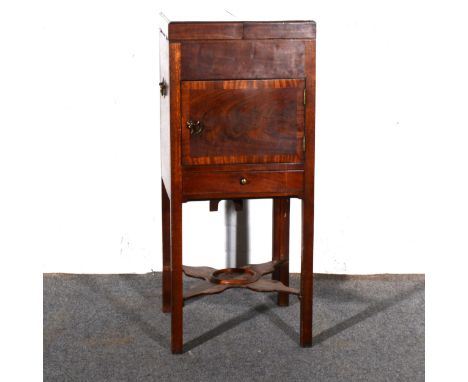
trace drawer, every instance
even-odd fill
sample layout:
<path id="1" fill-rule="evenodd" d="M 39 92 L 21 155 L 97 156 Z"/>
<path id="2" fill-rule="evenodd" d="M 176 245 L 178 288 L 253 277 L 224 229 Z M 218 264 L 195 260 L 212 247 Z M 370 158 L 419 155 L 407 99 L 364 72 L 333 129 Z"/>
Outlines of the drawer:
<path id="1" fill-rule="evenodd" d="M 212 199 L 219 198 L 223 199 L 232 198 L 246 198 L 284 196 L 292 196 L 301 197 L 303 192 L 303 171 L 298 170 L 296 171 L 249 171 L 243 172 L 239 171 L 231 172 L 198 172 L 192 171 L 184 173 L 183 178 L 183 192 L 185 199 Z"/>

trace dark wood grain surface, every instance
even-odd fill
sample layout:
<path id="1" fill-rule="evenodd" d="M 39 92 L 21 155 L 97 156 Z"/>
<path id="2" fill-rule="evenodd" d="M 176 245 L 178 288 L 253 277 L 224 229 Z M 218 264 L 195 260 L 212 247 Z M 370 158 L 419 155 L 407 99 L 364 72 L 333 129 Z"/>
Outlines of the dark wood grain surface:
<path id="1" fill-rule="evenodd" d="M 186 81 L 182 83 L 182 127 L 186 126 L 188 120 L 199 121 L 203 127 L 203 132 L 193 136 L 188 129 L 182 128 L 182 152 L 184 165 L 198 165 L 244 163 L 287 163 L 302 162 L 303 158 L 302 140 L 304 133 L 304 109 L 303 100 L 305 84 L 303 80 L 288 80 L 224 81 Z"/>
<path id="2" fill-rule="evenodd" d="M 223 195 L 226 198 L 247 198 L 261 195 L 265 197 L 278 196 L 293 196 L 297 197 L 302 195 L 303 185 L 303 171 L 276 172 L 264 171 L 257 172 L 214 172 L 210 173 L 204 172 L 200 173 L 194 172 L 190 172 L 184 175 L 183 182 L 183 193 L 186 200 L 192 199 L 193 200 L 222 198 Z M 246 179 L 246 184 L 241 184 L 241 179 Z"/>
<path id="3" fill-rule="evenodd" d="M 170 204 L 170 199 L 163 180 L 161 178 L 161 191 L 162 229 L 162 242 L 163 264 L 162 282 L 163 286 L 162 297 L 162 311 L 166 313 L 171 312 L 171 250 L 170 219 L 171 215 Z"/>
<path id="4" fill-rule="evenodd" d="M 249 79 L 295 78 L 305 78 L 304 62 L 305 48 L 304 41 L 286 40 L 241 40 L 239 41 L 211 41 L 183 42 L 182 47 L 182 80 Z"/>
<path id="5" fill-rule="evenodd" d="M 164 23 L 163 29 L 168 35 L 170 41 L 203 40 L 214 40 L 218 39 L 227 40 L 252 39 L 315 39 L 315 23 L 312 21 L 291 21 L 261 22 L 257 21 L 243 22 L 176 22 L 167 20 Z"/>
<path id="6" fill-rule="evenodd" d="M 312 320 L 313 314 L 312 310 L 313 292 L 313 253 L 314 231 L 314 174 L 315 152 L 315 47 L 315 41 L 311 41 L 306 44 L 307 88 L 307 92 L 309 95 L 306 106 L 306 137 L 305 154 L 306 158 L 304 176 L 304 194 L 307 196 L 302 199 L 302 246 L 301 269 L 301 297 L 300 320 L 300 344 L 304 347 L 312 346 Z"/>
<path id="7" fill-rule="evenodd" d="M 184 300 L 189 299 L 197 296 L 215 294 L 220 293 L 229 288 L 247 288 L 259 292 L 278 292 L 281 294 L 291 294 L 300 295 L 299 290 L 285 285 L 280 281 L 261 278 L 261 276 L 274 272 L 275 268 L 284 263 L 273 259 L 273 261 L 261 264 L 251 264 L 238 268 L 230 268 L 218 270 L 208 267 L 200 267 L 184 266 L 183 270 L 186 276 L 205 280 L 195 285 L 184 293 Z"/>
<path id="8" fill-rule="evenodd" d="M 170 68 L 170 83 L 172 84 L 170 94 L 170 112 L 171 178 L 170 211 L 170 221 L 171 259 L 170 263 L 171 269 L 171 349 L 173 353 L 183 353 L 183 291 L 182 268 L 182 171 L 180 163 L 181 150 L 180 147 L 180 104 L 181 100 L 180 89 L 180 63 L 181 53 L 180 44 L 170 44 L 169 54 Z"/>
<path id="9" fill-rule="evenodd" d="M 289 243 L 290 217 L 290 202 L 289 198 L 273 198 L 272 229 L 272 260 L 280 263 L 273 274 L 273 279 L 280 281 L 286 286 L 289 286 Z M 278 295 L 277 304 L 280 306 L 289 306 L 289 294 L 280 292 Z"/>
<path id="10" fill-rule="evenodd" d="M 239 22 L 209 22 L 187 23 L 179 23 L 170 23 L 168 27 L 169 34 L 169 38 L 171 41 L 192 40 L 215 40 L 220 39 L 224 40 L 229 39 L 242 39 L 243 35 L 243 23 Z"/>
<path id="11" fill-rule="evenodd" d="M 182 167 L 185 173 L 189 173 L 190 171 L 201 172 L 227 172 L 238 171 L 242 172 L 247 171 L 286 171 L 303 170 L 305 164 L 301 163 L 258 163 L 250 164 L 252 163 L 230 164 L 229 165 L 219 164 L 206 166 L 194 165 L 186 165 Z"/>
<path id="12" fill-rule="evenodd" d="M 310 21 L 283 22 L 245 22 L 243 36 L 244 39 L 314 39 L 316 31 L 314 22 Z"/>

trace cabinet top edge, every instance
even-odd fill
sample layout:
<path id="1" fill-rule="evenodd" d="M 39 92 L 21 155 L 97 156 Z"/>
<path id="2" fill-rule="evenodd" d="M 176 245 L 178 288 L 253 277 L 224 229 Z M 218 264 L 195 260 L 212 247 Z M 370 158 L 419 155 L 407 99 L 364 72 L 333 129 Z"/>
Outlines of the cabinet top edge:
<path id="1" fill-rule="evenodd" d="M 260 39 L 315 39 L 316 33 L 316 22 L 311 20 L 292 20 L 270 21 L 170 21 L 162 14 L 161 30 L 169 41 L 200 40 L 237 40 Z"/>
<path id="2" fill-rule="evenodd" d="M 182 21 L 166 21 L 170 24 L 196 24 L 194 25 L 201 24 L 316 24 L 316 22 L 312 20 L 275 20 L 263 21 L 265 20 L 259 21 L 218 21 L 214 20 L 206 21 Z"/>

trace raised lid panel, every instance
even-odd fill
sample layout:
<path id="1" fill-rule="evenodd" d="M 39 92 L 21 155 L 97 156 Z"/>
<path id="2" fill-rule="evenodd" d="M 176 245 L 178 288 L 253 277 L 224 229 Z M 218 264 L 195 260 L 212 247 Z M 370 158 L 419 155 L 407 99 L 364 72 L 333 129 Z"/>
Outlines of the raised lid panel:
<path id="1" fill-rule="evenodd" d="M 199 165 L 253 163 L 303 163 L 302 143 L 304 134 L 304 95 L 305 81 L 301 79 L 284 79 L 280 80 L 245 80 L 223 81 L 182 81 L 182 164 L 187 165 Z M 203 128 L 201 132 L 191 132 L 187 127 L 188 121 L 197 122 Z"/>

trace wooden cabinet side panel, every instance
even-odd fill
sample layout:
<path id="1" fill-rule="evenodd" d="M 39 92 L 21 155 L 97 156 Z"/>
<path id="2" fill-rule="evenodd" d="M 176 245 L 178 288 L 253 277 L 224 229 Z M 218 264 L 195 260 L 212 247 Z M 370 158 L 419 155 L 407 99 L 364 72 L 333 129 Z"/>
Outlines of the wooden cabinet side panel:
<path id="1" fill-rule="evenodd" d="M 182 188 L 181 150 L 181 102 L 180 79 L 181 48 L 180 43 L 169 43 L 169 50 L 170 76 L 170 92 L 169 96 L 170 100 L 170 152 L 171 194 L 171 201 L 177 200 L 181 198 Z"/>
<path id="2" fill-rule="evenodd" d="M 304 163 L 305 179 L 304 188 L 305 194 L 309 196 L 309 199 L 313 206 L 314 200 L 314 179 L 315 157 L 315 109 L 316 87 L 316 44 L 315 40 L 306 42 L 306 89 L 307 95 L 305 109 L 305 134 L 306 138 L 305 143 L 305 165 Z M 313 226 L 313 217 L 310 225 Z"/>
<path id="3" fill-rule="evenodd" d="M 163 33 L 160 32 L 159 37 L 159 61 L 160 75 L 159 82 L 165 82 L 167 85 L 167 95 L 165 96 L 160 95 L 160 140 L 161 162 L 161 176 L 168 194 L 170 198 L 171 192 L 171 165 L 170 130 L 170 98 L 171 94 L 170 87 L 169 58 L 169 42 L 166 38 Z"/>

